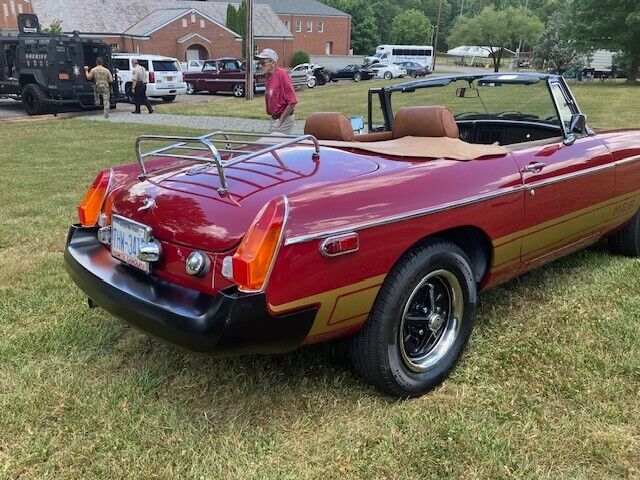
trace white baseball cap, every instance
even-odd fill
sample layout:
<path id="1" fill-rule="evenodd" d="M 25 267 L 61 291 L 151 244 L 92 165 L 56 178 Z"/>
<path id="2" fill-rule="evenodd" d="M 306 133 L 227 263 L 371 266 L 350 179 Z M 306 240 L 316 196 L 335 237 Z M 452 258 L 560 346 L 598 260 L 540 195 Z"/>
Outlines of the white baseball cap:
<path id="1" fill-rule="evenodd" d="M 255 56 L 256 59 L 269 60 L 276 62 L 278 61 L 278 54 L 272 49 L 267 49 L 269 48 L 262 50 L 262 52 Z"/>

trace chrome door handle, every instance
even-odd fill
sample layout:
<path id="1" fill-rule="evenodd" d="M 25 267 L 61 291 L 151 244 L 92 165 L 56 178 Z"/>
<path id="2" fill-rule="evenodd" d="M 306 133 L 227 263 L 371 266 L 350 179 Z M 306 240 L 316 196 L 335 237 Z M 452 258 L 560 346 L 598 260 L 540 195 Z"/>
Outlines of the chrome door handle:
<path id="1" fill-rule="evenodd" d="M 546 165 L 545 163 L 539 162 L 533 162 L 525 166 L 521 171 L 521 173 L 537 173 L 541 171 Z"/>

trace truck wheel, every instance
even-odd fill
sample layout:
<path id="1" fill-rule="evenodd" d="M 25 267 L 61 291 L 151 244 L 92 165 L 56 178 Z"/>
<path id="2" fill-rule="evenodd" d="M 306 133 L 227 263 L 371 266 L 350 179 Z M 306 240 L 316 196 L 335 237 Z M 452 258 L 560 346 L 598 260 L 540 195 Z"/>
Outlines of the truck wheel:
<path id="1" fill-rule="evenodd" d="M 46 98 L 44 93 L 38 85 L 32 84 L 27 84 L 22 93 L 22 102 L 25 110 L 28 115 L 37 115 L 45 113 L 45 106 Z"/>
<path id="2" fill-rule="evenodd" d="M 638 211 L 627 225 L 609 237 L 609 247 L 612 252 L 618 254 L 631 257 L 640 257 L 640 211 Z"/>
<path id="3" fill-rule="evenodd" d="M 389 71 L 388 71 L 384 73 L 384 79 L 389 80 L 393 78 L 393 74 Z"/>
<path id="4" fill-rule="evenodd" d="M 394 267 L 385 280 L 365 325 L 350 341 L 349 351 L 356 370 L 372 384 L 387 394 L 403 398 L 419 396 L 434 388 L 446 378 L 457 363 L 472 332 L 476 302 L 476 283 L 466 254 L 454 244 L 444 240 L 432 239 L 410 250 Z"/>
<path id="5" fill-rule="evenodd" d="M 242 84 L 235 84 L 233 88 L 233 95 L 236 97 L 241 98 L 239 97 L 244 97 L 245 93 L 244 92 L 244 85 Z"/>
<path id="6" fill-rule="evenodd" d="M 312 76 L 307 80 L 307 87 L 311 89 L 315 87 L 317 83 L 317 82 L 316 78 Z"/>
<path id="7" fill-rule="evenodd" d="M 173 96 L 163 96 L 162 99 L 164 102 L 169 103 L 175 101 L 176 97 L 176 95 L 171 95 Z"/>
<path id="8" fill-rule="evenodd" d="M 186 93 L 190 95 L 193 95 L 197 93 L 197 89 L 195 87 L 192 83 L 187 83 L 187 86 Z"/>

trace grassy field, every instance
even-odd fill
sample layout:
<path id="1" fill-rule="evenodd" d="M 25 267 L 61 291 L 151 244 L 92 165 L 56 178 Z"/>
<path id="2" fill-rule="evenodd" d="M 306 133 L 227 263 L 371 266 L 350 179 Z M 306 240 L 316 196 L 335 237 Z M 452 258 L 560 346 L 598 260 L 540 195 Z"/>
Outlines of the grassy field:
<path id="1" fill-rule="evenodd" d="M 590 84 L 576 82 L 571 86 L 582 110 L 587 114 L 589 123 L 593 127 L 623 128 L 630 127 L 640 127 L 640 115 L 634 106 L 640 104 L 640 88 L 596 81 Z M 407 79 L 398 79 L 390 81 L 374 80 L 361 82 L 343 81 L 326 86 L 298 91 L 300 103 L 296 109 L 297 119 L 305 119 L 310 113 L 318 111 L 339 111 L 348 115 L 359 115 L 367 118 L 367 91 L 371 88 L 407 81 Z M 160 106 L 159 113 L 168 113 L 190 115 L 235 116 L 253 118 L 266 118 L 263 95 L 260 95 L 250 102 L 227 96 L 199 94 L 204 97 L 208 97 L 209 101 L 180 103 Z M 548 93 L 539 96 L 538 86 L 528 87 L 510 87 L 506 86 L 501 89 L 482 88 L 482 95 L 490 111 L 512 110 L 533 101 L 539 103 L 532 111 L 522 110 L 527 113 L 536 112 L 550 108 Z M 455 89 L 463 84 L 454 86 L 420 91 L 418 100 L 413 94 L 409 94 L 394 105 L 399 108 L 403 103 L 412 104 L 440 104 L 454 108 L 454 113 L 482 109 L 481 105 L 474 99 L 460 99 L 455 97 Z M 531 98 L 515 100 L 513 95 L 505 95 L 505 90 L 514 91 L 516 96 L 526 91 Z M 502 102 L 504 108 L 496 107 L 496 102 Z M 374 122 L 382 119 L 374 117 Z M 403 96 L 397 93 L 398 98 Z"/>
<path id="2" fill-rule="evenodd" d="M 521 479 L 596 479 L 639 478 L 640 438 L 640 261 L 611 256 L 602 245 L 579 253 L 482 295 L 475 330 L 467 352 L 452 377 L 433 393 L 413 401 L 395 401 L 380 395 L 352 373 L 338 345 L 305 348 L 283 356 L 216 359 L 185 353 L 147 337 L 101 310 L 88 310 L 84 296 L 70 281 L 63 268 L 63 246 L 68 225 L 75 221 L 75 206 L 100 167 L 131 161 L 135 134 L 169 131 L 161 128 L 64 120 L 1 126 L 0 195 L 0 478 L 13 479 L 219 479 L 408 479 Z"/>

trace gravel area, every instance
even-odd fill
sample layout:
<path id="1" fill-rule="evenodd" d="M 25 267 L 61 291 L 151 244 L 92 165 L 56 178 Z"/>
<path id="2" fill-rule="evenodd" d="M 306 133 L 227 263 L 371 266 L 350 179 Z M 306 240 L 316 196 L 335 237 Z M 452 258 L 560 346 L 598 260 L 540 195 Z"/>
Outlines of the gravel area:
<path id="1" fill-rule="evenodd" d="M 162 125 L 191 128 L 213 131 L 220 130 L 246 132 L 268 132 L 271 121 L 265 120 L 248 119 L 235 117 L 220 117 L 192 116 L 165 114 L 151 114 L 143 113 L 139 115 L 124 111 L 112 112 L 109 119 L 104 119 L 102 115 L 85 115 L 78 118 L 83 121 L 96 121 L 118 123 L 134 123 L 139 124 Z M 304 127 L 304 121 L 296 121 L 294 129 L 292 133 L 297 134 L 302 134 Z"/>

